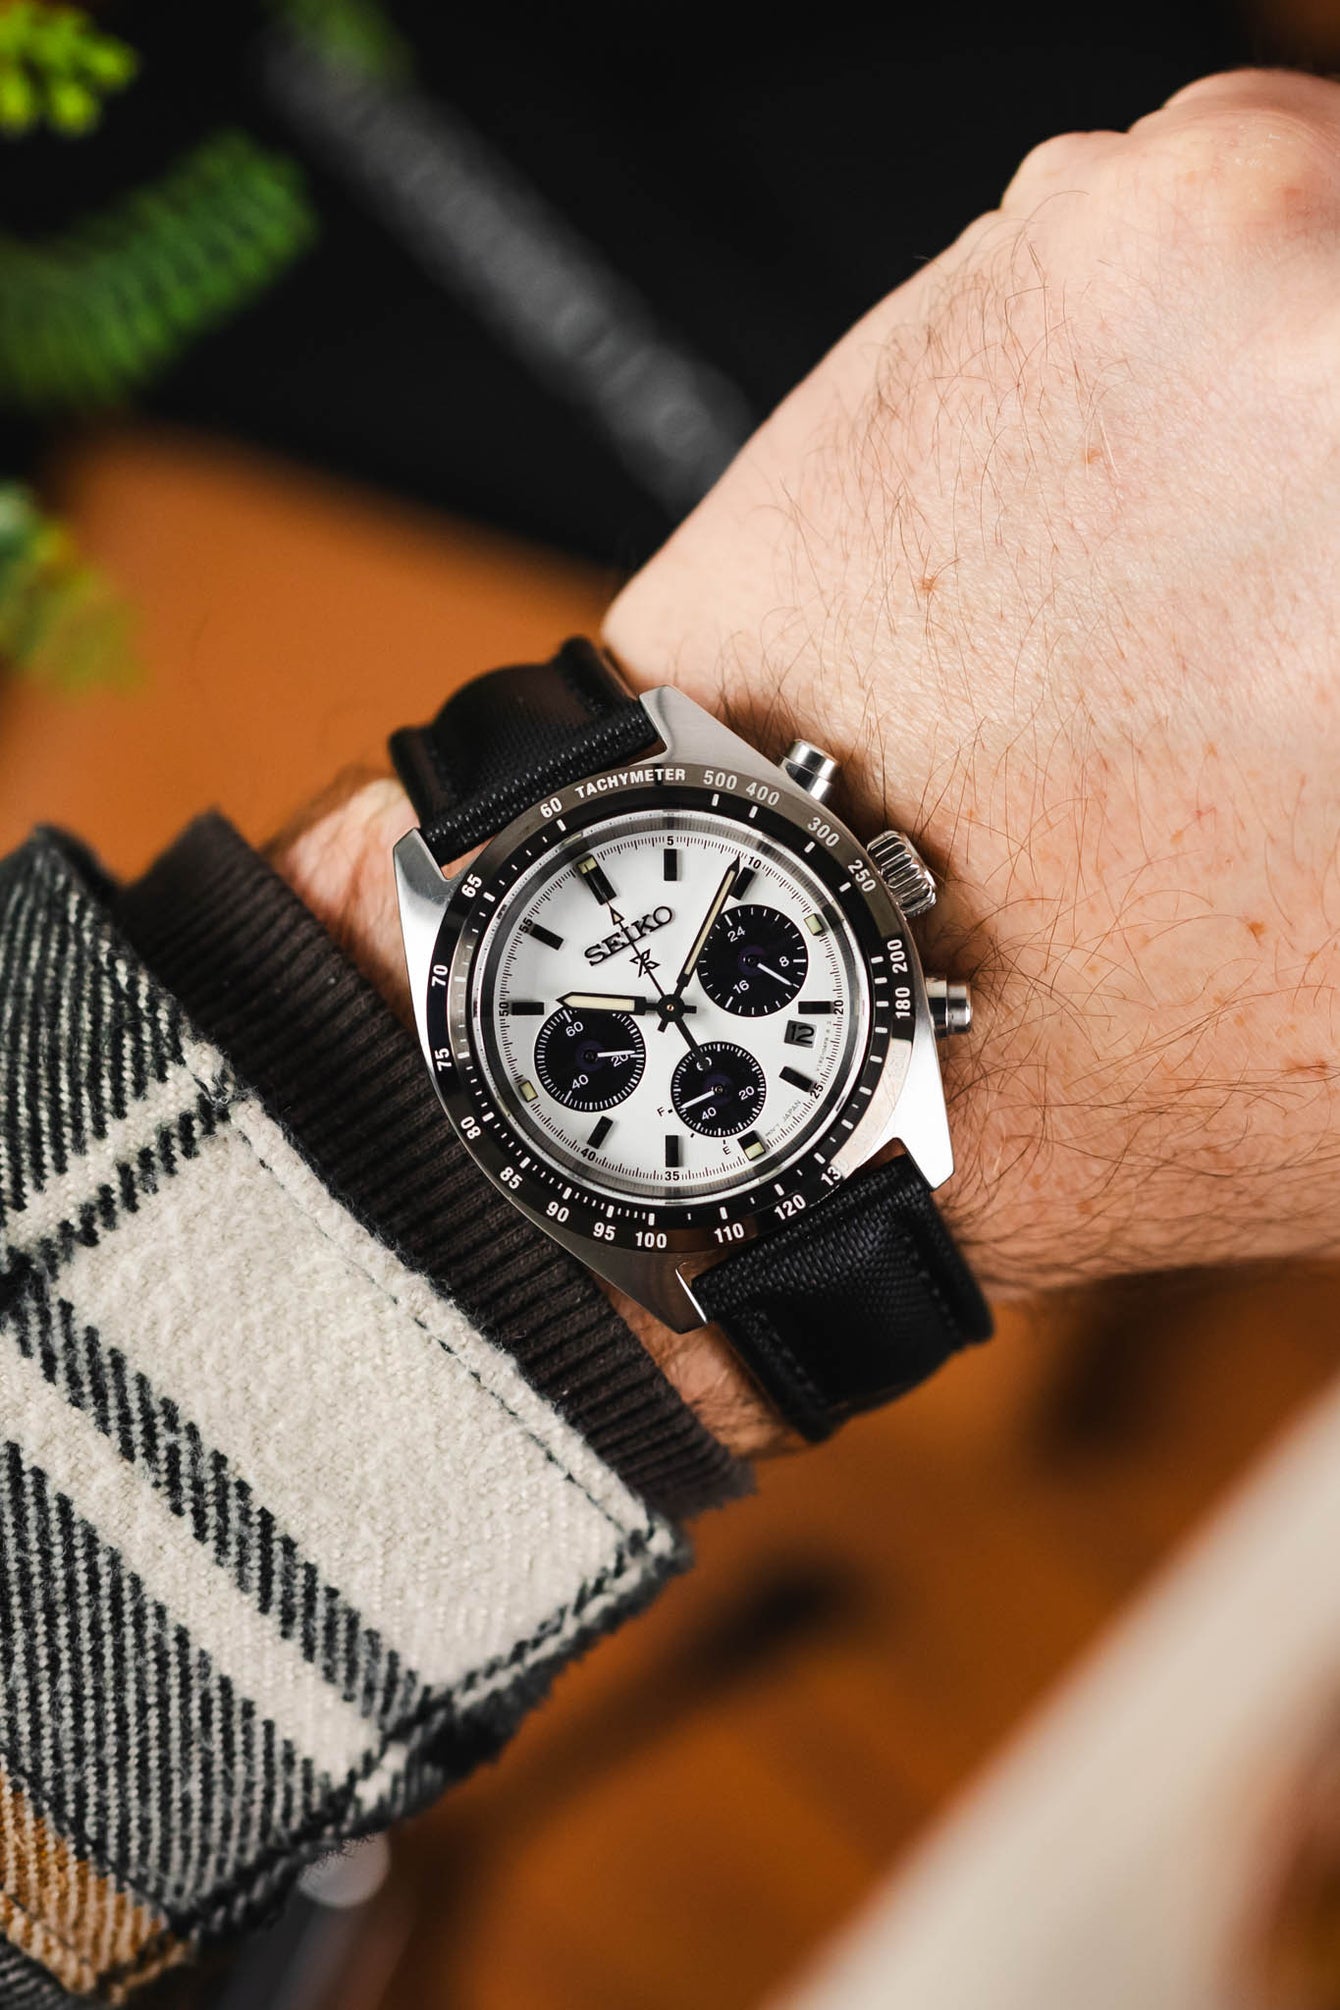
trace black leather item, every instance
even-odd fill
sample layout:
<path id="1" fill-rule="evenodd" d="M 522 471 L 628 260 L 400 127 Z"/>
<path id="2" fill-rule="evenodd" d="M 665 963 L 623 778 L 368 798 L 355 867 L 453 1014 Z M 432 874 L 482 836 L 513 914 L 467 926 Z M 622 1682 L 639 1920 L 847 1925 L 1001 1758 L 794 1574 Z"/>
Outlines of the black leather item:
<path id="1" fill-rule="evenodd" d="M 706 1313 L 723 1328 L 742 1360 L 787 1421 L 812 1442 L 829 1436 L 843 1420 L 911 1390 L 963 1345 L 991 1337 L 990 1313 L 912 1160 L 901 1156 L 851 1181 L 823 1202 L 693 1279 L 693 1291 Z"/>
<path id="2" fill-rule="evenodd" d="M 596 645 L 579 638 L 566 642 L 550 663 L 502 668 L 475 678 L 452 696 L 428 726 L 397 731 L 389 742 L 393 762 L 420 818 L 422 834 L 438 862 L 445 865 L 504 828 L 513 819 L 559 789 L 657 745 L 655 730 L 638 700 L 629 695 Z"/>

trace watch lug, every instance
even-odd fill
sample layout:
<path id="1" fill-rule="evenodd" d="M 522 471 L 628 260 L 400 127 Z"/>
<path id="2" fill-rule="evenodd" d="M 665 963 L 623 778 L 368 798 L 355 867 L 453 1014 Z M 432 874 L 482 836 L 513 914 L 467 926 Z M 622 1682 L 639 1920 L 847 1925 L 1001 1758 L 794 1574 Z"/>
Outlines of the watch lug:
<path id="1" fill-rule="evenodd" d="M 453 891 L 417 827 L 400 839 L 394 848 L 393 859 L 402 938 L 419 1042 L 426 1057 L 429 1049 L 426 1018 L 427 998 L 434 952 L 443 916 Z"/>
<path id="2" fill-rule="evenodd" d="M 955 1167 L 934 1030 L 928 1021 L 918 1024 L 908 1071 L 897 1105 L 891 1135 L 901 1142 L 931 1189 L 937 1188 L 950 1178 Z"/>
<path id="3" fill-rule="evenodd" d="M 692 1332 L 707 1323 L 707 1316 L 680 1271 L 673 1255 L 637 1252 L 575 1238 L 568 1244 L 581 1261 L 675 1332 Z M 538 1225 L 554 1233 L 553 1225 L 535 1216 Z M 568 1242 L 560 1233 L 555 1239 Z"/>
<path id="4" fill-rule="evenodd" d="M 878 1095 L 864 1120 L 831 1162 L 844 1179 L 854 1177 L 894 1143 L 901 1143 L 932 1189 L 951 1177 L 954 1165 L 934 1021 L 925 979 L 913 946 L 909 941 L 910 969 L 915 997 L 916 1025 L 906 1070 L 887 1103 Z"/>
<path id="5" fill-rule="evenodd" d="M 809 800 L 784 770 L 673 686 L 659 686 L 643 693 L 641 702 L 665 746 L 665 755 L 656 758 L 656 764 L 683 761 L 718 766 L 786 789 L 802 800 Z"/>
<path id="6" fill-rule="evenodd" d="M 594 1241 L 532 1208 L 505 1188 L 499 1187 L 505 1198 L 549 1237 L 573 1254 L 584 1267 L 594 1271 L 677 1333 L 696 1330 L 707 1323 L 707 1316 L 680 1272 L 674 1254 L 637 1251 Z"/>

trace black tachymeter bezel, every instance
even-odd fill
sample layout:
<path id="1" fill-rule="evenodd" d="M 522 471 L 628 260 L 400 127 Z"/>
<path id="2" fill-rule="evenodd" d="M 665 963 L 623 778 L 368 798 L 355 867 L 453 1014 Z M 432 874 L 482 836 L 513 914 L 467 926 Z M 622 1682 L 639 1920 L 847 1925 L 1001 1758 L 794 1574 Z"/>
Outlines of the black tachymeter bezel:
<path id="1" fill-rule="evenodd" d="M 532 811 L 494 841 L 502 855 L 493 871 L 466 873 L 447 906 L 434 947 L 425 1011 L 431 1069 L 438 1094 L 458 1135 L 486 1175 L 539 1222 L 583 1237 L 595 1247 L 687 1254 L 720 1250 L 726 1228 L 732 1245 L 751 1239 L 832 1190 L 829 1168 L 869 1108 L 899 1047 L 904 1049 L 904 1074 L 916 1031 L 915 950 L 861 846 L 838 824 L 820 818 L 826 838 L 805 829 L 814 807 L 801 801 L 792 814 L 760 798 L 775 793 L 745 779 L 735 788 L 716 786 L 719 774 L 685 762 L 675 770 L 711 778 L 690 782 L 653 780 L 586 797 L 581 783 L 550 799 L 545 819 L 526 831 Z M 475 1050 L 472 981 L 476 956 L 503 894 L 537 859 L 588 825 L 658 809 L 731 814 L 805 860 L 851 927 L 869 974 L 871 1005 L 865 1051 L 847 1096 L 798 1161 L 750 1186 L 695 1201 L 618 1199 L 584 1186 L 574 1173 L 545 1162 L 499 1106 Z M 885 906 L 892 925 L 884 931 L 871 900 Z M 894 1009 L 899 986 L 908 992 L 906 1010 Z"/>

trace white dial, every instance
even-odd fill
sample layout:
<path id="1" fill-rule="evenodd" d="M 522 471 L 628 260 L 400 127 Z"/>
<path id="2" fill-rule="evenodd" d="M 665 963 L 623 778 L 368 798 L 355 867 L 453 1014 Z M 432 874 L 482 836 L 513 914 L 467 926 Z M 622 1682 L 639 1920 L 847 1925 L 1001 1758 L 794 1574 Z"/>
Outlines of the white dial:
<path id="1" fill-rule="evenodd" d="M 848 1092 L 861 1059 L 869 1013 L 866 971 L 846 920 L 804 858 L 742 823 L 707 811 L 669 810 L 613 819 L 562 841 L 526 871 L 500 902 L 484 939 L 472 1012 L 476 1048 L 498 1103 L 544 1158 L 611 1196 L 688 1202 L 761 1182 L 795 1160 Z"/>

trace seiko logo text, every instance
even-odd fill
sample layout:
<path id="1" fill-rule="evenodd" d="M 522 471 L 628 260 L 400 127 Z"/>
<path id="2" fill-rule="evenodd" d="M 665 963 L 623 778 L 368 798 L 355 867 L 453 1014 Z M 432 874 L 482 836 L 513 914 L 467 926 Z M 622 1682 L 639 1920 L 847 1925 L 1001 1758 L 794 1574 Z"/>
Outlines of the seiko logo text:
<path id="1" fill-rule="evenodd" d="M 673 920 L 673 911 L 667 906 L 659 906 L 639 919 L 628 922 L 600 940 L 586 947 L 584 956 L 593 964 L 598 964 L 634 945 L 649 934 L 665 926 Z"/>

